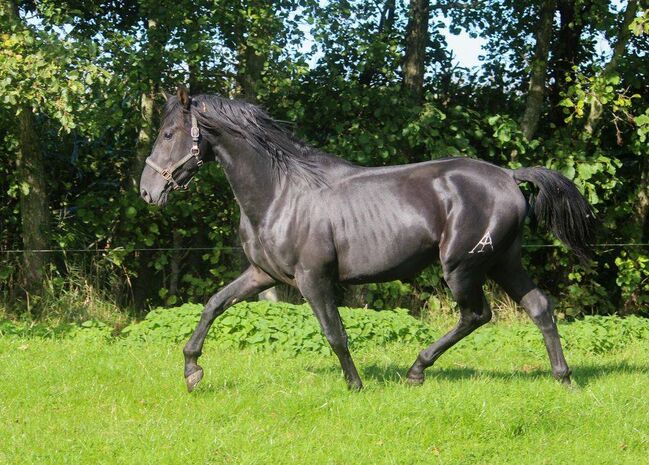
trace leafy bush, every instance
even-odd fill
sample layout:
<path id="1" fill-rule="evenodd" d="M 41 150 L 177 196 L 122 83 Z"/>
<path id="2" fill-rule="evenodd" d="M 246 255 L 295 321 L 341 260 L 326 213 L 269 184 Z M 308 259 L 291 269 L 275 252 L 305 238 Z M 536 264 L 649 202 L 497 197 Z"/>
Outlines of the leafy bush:
<path id="1" fill-rule="evenodd" d="M 242 302 L 229 309 L 223 316 L 216 320 L 207 338 L 217 340 L 222 344 L 233 347 L 264 347 L 293 353 L 310 352 L 328 353 L 330 349 L 310 308 L 306 305 L 295 305 L 283 303 L 259 302 Z M 341 316 L 345 324 L 352 349 L 374 344 L 383 344 L 396 341 L 425 343 L 434 339 L 434 331 L 402 309 L 379 312 L 362 309 L 340 308 Z M 202 306 L 194 304 L 186 304 L 179 307 L 167 309 L 159 308 L 150 312 L 142 322 L 129 326 L 121 332 L 129 339 L 148 341 L 166 341 L 179 342 L 187 340 L 193 331 L 202 311 Z"/>
<path id="2" fill-rule="evenodd" d="M 261 349 L 295 354 L 307 352 L 329 354 L 330 349 L 308 305 L 264 302 L 242 302 L 232 307 L 221 317 L 216 320 L 207 338 L 225 347 Z M 121 337 L 117 338 L 110 326 L 98 321 L 90 320 L 80 324 L 63 324 L 53 328 L 40 323 L 0 321 L 0 336 L 27 338 L 79 338 L 104 341 L 179 343 L 185 342 L 196 328 L 203 306 L 195 304 L 187 304 L 174 308 L 156 308 L 143 321 L 129 325 L 121 331 Z M 435 340 L 453 323 L 449 320 L 437 321 L 434 327 L 412 317 L 403 309 L 380 311 L 344 307 L 339 310 L 346 327 L 352 349 L 395 343 L 412 344 L 422 348 Z M 622 318 L 615 316 L 588 316 L 580 320 L 559 323 L 564 347 L 567 351 L 595 355 L 619 350 L 639 340 L 649 340 L 649 319 L 633 316 Z M 482 351 L 487 350 L 495 352 L 508 347 L 541 357 L 544 353 L 542 333 L 531 323 L 514 322 L 506 324 L 489 324 L 464 339 L 454 350 Z"/>
<path id="3" fill-rule="evenodd" d="M 615 259 L 615 263 L 619 270 L 616 281 L 621 290 L 625 308 L 646 308 L 649 303 L 649 256 L 636 252 L 629 252 L 623 251 L 620 256 Z"/>
<path id="4" fill-rule="evenodd" d="M 621 349 L 634 341 L 649 338 L 649 319 L 633 316 L 622 318 L 611 316 L 587 316 L 582 319 L 569 324 L 562 325 L 560 329 L 565 348 L 569 350 L 576 350 L 586 353 L 599 354 Z"/>
<path id="5" fill-rule="evenodd" d="M 294 353 L 311 352 L 329 353 L 330 349 L 310 308 L 306 305 L 264 302 L 242 302 L 227 310 L 225 314 L 215 322 L 207 338 L 230 347 L 244 348 L 255 347 Z M 445 329 L 434 328 L 411 316 L 403 309 L 380 311 L 342 307 L 340 312 L 348 333 L 351 348 L 356 349 L 373 345 L 382 345 L 393 342 L 414 343 L 423 347 L 437 339 Z M 565 349 L 582 353 L 597 354 L 621 349 L 637 340 L 649 339 L 649 320 L 641 317 L 589 316 L 569 323 L 560 322 L 560 331 Z M 186 304 L 180 307 L 155 309 L 141 322 L 125 328 L 122 333 L 130 340 L 184 342 L 191 336 L 203 307 L 195 304 Z M 469 349 L 481 350 L 487 347 L 497 351 L 498 347 L 512 344 L 538 354 L 543 352 L 543 340 L 540 331 L 531 323 L 491 324 L 481 328 L 463 341 L 462 346 Z"/>

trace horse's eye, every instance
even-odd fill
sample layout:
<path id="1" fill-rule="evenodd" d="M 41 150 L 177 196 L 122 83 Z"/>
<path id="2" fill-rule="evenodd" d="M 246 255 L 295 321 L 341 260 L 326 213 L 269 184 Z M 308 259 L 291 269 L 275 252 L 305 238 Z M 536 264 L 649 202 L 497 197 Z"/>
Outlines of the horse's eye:
<path id="1" fill-rule="evenodd" d="M 170 132 L 165 132 L 164 134 L 164 138 L 167 140 L 170 140 L 171 139 L 173 134 Z"/>

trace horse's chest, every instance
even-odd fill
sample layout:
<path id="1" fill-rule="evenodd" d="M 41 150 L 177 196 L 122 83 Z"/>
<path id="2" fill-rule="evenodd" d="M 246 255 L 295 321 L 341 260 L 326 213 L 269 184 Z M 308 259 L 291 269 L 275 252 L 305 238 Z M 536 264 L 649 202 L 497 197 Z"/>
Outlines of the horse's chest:
<path id="1" fill-rule="evenodd" d="M 244 252 L 251 263 L 259 267 L 278 280 L 292 284 L 294 275 L 295 265 L 297 259 L 294 251 L 295 249 L 287 238 L 267 231 L 256 231 L 248 230 L 245 235 L 247 240 L 242 241 Z"/>

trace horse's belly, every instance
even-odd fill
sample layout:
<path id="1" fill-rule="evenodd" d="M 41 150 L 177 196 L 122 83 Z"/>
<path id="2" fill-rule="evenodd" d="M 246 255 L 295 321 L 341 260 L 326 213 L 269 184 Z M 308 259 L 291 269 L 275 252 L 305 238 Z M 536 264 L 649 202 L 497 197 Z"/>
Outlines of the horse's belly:
<path id="1" fill-rule="evenodd" d="M 400 234 L 383 240 L 372 237 L 351 241 L 346 244 L 347 246 L 337 250 L 339 278 L 341 282 L 354 283 L 388 281 L 398 279 L 406 279 L 415 275 L 431 263 L 436 260 L 438 253 L 437 245 L 430 236 L 422 234 Z"/>

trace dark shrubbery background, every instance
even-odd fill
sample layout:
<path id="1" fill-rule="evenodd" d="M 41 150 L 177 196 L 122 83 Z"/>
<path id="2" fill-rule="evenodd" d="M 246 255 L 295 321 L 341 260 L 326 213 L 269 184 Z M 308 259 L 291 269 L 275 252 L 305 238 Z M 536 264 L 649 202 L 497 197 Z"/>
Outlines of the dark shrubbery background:
<path id="1" fill-rule="evenodd" d="M 558 302 L 558 311 L 566 315 L 646 313 L 649 301 L 649 259 L 646 246 L 605 244 L 644 244 L 648 243 L 647 138 L 649 123 L 647 5 L 636 1 L 538 2 L 484 1 L 477 8 L 454 2 L 317 2 L 306 0 L 244 2 L 231 0 L 163 3 L 132 0 L 123 2 L 11 1 L 3 8 L 0 61 L 0 294 L 9 315 L 49 313 L 72 321 L 109 313 L 117 307 L 142 315 L 153 306 L 203 302 L 245 265 L 236 235 L 238 211 L 226 180 L 216 164 L 205 165 L 187 193 L 175 193 L 165 211 L 147 205 L 137 197 L 137 178 L 156 132 L 163 91 L 189 84 L 191 93 L 218 93 L 255 101 L 313 145 L 365 166 L 415 162 L 450 156 L 477 157 L 507 167 L 542 165 L 558 170 L 574 181 L 596 209 L 601 222 L 595 264 L 585 268 L 561 247 L 533 247 L 558 244 L 553 238 L 527 231 L 525 259 L 532 274 Z M 438 269 L 432 267 L 411 283 L 396 282 L 341 290 L 344 305 L 435 310 L 448 303 Z M 481 37 L 486 41 L 480 68 L 469 70 L 456 65 L 443 30 Z M 423 40 L 425 54 L 420 57 L 422 83 L 412 85 L 403 62 L 412 58 L 413 40 Z M 423 38 L 411 24 L 415 4 L 429 5 L 429 22 Z M 540 75 L 543 94 L 539 103 L 530 99 L 529 81 Z M 552 22 L 549 38 L 542 36 L 539 20 L 550 4 Z M 37 248 L 66 250 L 33 255 L 9 251 Z M 535 130 L 522 117 L 537 112 Z M 548 51 L 543 65 L 542 43 Z"/>

